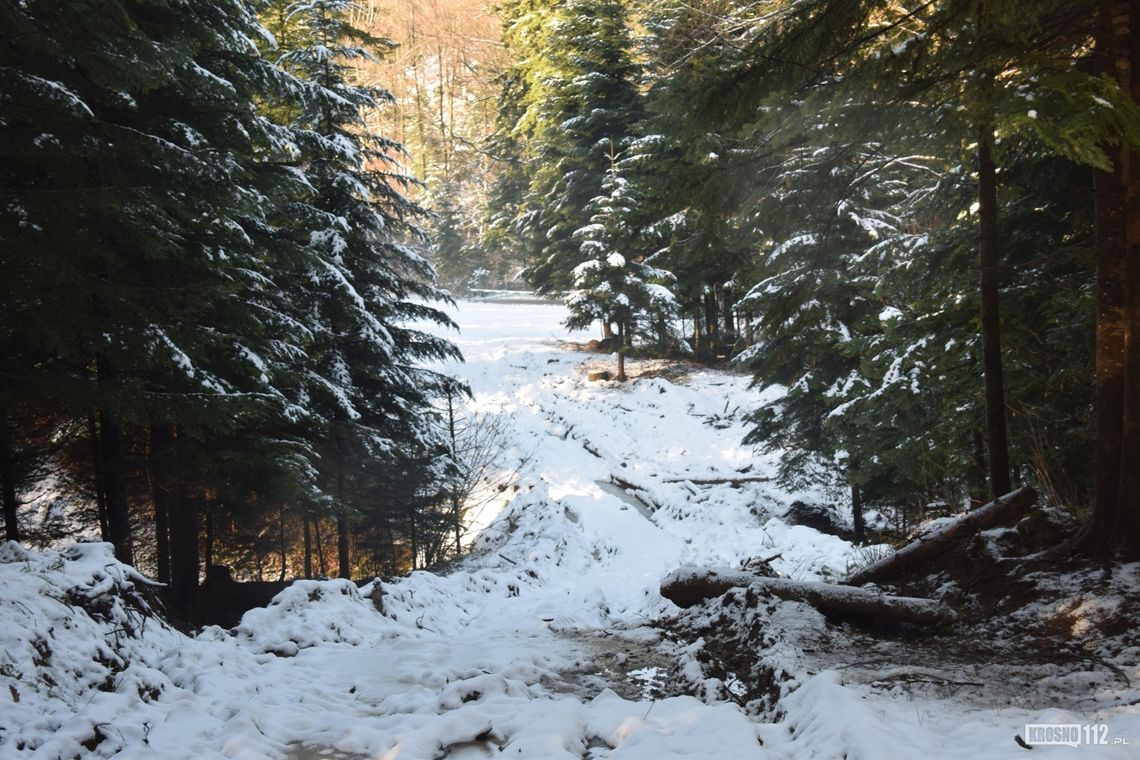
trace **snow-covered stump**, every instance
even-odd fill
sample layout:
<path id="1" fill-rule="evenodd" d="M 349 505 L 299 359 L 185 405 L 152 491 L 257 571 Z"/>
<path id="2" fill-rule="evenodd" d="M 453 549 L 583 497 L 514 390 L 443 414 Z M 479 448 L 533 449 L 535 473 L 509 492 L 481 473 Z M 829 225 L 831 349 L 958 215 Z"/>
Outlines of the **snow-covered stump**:
<path id="1" fill-rule="evenodd" d="M 892 596 L 869 590 L 840 585 L 759 576 L 750 572 L 727 569 L 702 569 L 689 566 L 678 569 L 665 578 L 661 585 L 661 595 L 681 607 L 690 607 L 706 599 L 722 595 L 733 587 L 751 588 L 758 592 L 775 596 L 786 601 L 804 602 L 824 612 L 876 620 L 925 625 L 934 625 L 954 621 L 955 613 L 940 601 L 911 597 Z"/>
<path id="2" fill-rule="evenodd" d="M 1037 493 L 1031 487 L 1022 487 L 966 514 L 950 523 L 922 536 L 908 545 L 853 574 L 844 582 L 849 585 L 858 586 L 894 577 L 917 566 L 947 550 L 958 540 L 995 526 L 1015 522 L 1037 501 Z"/>

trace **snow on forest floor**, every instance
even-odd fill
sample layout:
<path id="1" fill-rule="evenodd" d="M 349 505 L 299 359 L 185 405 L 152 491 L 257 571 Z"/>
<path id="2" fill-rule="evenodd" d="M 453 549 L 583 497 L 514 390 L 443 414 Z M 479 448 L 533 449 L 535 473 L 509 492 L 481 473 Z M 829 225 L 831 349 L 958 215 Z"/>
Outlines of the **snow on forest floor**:
<path id="1" fill-rule="evenodd" d="M 1047 757 L 1133 757 L 1140 738 L 1136 705 L 1087 714 L 1041 705 L 975 707 L 953 691 L 874 690 L 844 668 L 870 659 L 853 637 L 831 636 L 818 612 L 797 603 L 782 604 L 771 613 L 765 656 L 782 675 L 775 722 L 765 723 L 733 701 L 744 689 L 730 676 L 714 680 L 699 668 L 701 642 L 682 641 L 664 621 L 678 618 L 677 609 L 659 595 L 660 578 L 683 564 L 737 566 L 746 558 L 780 555 L 771 566 L 791 579 L 818 580 L 842 576 L 861 554 L 844 540 L 778 519 L 794 498 L 824 499 L 824 494 L 789 494 L 771 481 L 776 460 L 743 447 L 740 414 L 758 403 L 745 375 L 629 362 L 630 383 L 588 383 L 583 367 L 599 357 L 564 350 L 560 306 L 462 303 L 458 315 L 466 364 L 451 369 L 471 384 L 474 410 L 509 420 L 509 436 L 497 466 L 512 474 L 510 485 L 481 513 L 472 555 L 437 574 L 423 571 L 384 585 L 384 615 L 375 610 L 369 592 L 345 581 L 297 581 L 264 609 L 251 610 L 232 632 L 210 627 L 192 639 L 142 615 L 144 580 L 115 562 L 104 544 L 79 545 L 61 553 L 26 551 L 10 543 L 0 554 L 0 757 L 232 758 L 458 760 L 493 757 L 652 760 L 664 758 L 818 758 L 1013 757 L 1025 752 L 1011 740 L 1028 722 L 1108 723 L 1112 738 L 1127 738 L 1133 746 L 1039 747 Z M 1084 681 L 1073 688 L 1098 689 L 1103 685 Z"/>

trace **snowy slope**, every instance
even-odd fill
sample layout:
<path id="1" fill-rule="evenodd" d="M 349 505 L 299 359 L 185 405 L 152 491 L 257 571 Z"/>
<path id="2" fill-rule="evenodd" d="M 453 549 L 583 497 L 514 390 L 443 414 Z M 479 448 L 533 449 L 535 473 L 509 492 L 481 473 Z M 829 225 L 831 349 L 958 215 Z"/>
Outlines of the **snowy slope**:
<path id="1" fill-rule="evenodd" d="M 1009 737 L 1039 713 L 1009 710 L 995 718 L 953 703 L 921 704 L 843 684 L 840 672 L 796 673 L 781 724 L 756 724 L 733 703 L 708 704 L 688 696 L 670 696 L 664 675 L 684 654 L 651 624 L 676 610 L 657 593 L 661 577 L 684 563 L 734 565 L 747 557 L 781 555 L 773 567 L 791 578 L 818 579 L 845 572 L 855 553 L 847 542 L 777 519 L 797 494 L 784 493 L 769 480 L 774 463 L 739 445 L 744 429 L 734 417 L 757 404 L 744 376 L 698 370 L 673 378 L 638 375 L 639 363 L 630 361 L 631 383 L 587 383 L 580 365 L 597 358 L 561 348 L 560 306 L 463 303 L 457 316 L 466 364 L 448 369 L 469 380 L 477 409 L 507 415 L 512 432 L 498 464 L 514 482 L 483 515 L 472 555 L 444 574 L 420 572 L 385 586 L 383 615 L 364 590 L 344 581 L 297 582 L 266 608 L 250 611 L 232 633 L 212 628 L 192 639 L 138 616 L 129 602 L 145 581 L 114 562 L 107 545 L 91 545 L 63 554 L 25 552 L 12 545 L 0 552 L 0 702 L 0 757 L 249 758 L 373 758 L 419 760 L 492 757 L 651 760 L 674 758 L 842 757 L 877 758 L 1021 756 Z M 56 600 L 92 595 L 101 588 L 126 601 L 99 614 L 79 615 Z M 787 629 L 822 625 L 813 610 L 786 605 Z M 786 668 L 796 668 L 798 642 L 774 647 Z M 1140 731 L 1140 722 L 1125 714 L 1113 727 Z M 1109 746 L 1096 757 L 1130 757 Z"/>

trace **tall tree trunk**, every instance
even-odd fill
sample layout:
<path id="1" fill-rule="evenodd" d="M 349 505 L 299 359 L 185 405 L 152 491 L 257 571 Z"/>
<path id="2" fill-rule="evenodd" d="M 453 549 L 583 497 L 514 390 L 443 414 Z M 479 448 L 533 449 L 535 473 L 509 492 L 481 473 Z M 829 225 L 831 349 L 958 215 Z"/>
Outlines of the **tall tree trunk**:
<path id="1" fill-rule="evenodd" d="M 735 315 L 733 309 L 733 301 L 731 295 L 727 289 L 721 289 L 721 303 L 722 317 L 724 324 L 724 343 L 728 358 L 732 357 L 733 351 L 739 339 Z"/>
<path id="2" fill-rule="evenodd" d="M 1137 233 L 1137 159 L 1126 147 L 1117 153 L 1114 172 L 1097 171 L 1094 188 L 1097 254 L 1096 411 L 1095 490 L 1092 516 L 1076 539 L 1076 548 L 1101 557 L 1107 564 L 1121 543 L 1127 543 L 1129 553 L 1135 554 L 1140 542 L 1136 535 L 1136 481 L 1136 442 L 1134 429 L 1130 444 L 1125 420 L 1135 421 L 1136 400 L 1134 387 L 1140 378 L 1130 359 L 1135 343 L 1135 287 L 1128 279 L 1137 277 L 1134 261 L 1140 237 Z M 1136 99 L 1132 76 L 1133 60 L 1140 47 L 1132 41 L 1140 25 L 1133 22 L 1130 5 L 1113 0 L 1104 0 L 1099 4 L 1096 61 L 1096 73 L 1112 77 Z"/>
<path id="3" fill-rule="evenodd" d="M 1121 423 L 1120 480 L 1118 485 L 1115 530 L 1125 560 L 1140 559 L 1140 151 L 1126 150 L 1121 158 L 1124 165 L 1126 222 L 1126 251 L 1124 275 L 1123 312 L 1124 339 L 1123 360 L 1124 370 Z M 1134 103 L 1140 103 L 1140 78 L 1136 74 L 1140 67 L 1140 4 L 1134 0 L 1127 5 L 1130 13 L 1124 17 L 1127 21 L 1127 66 L 1122 79 Z"/>
<path id="4" fill-rule="evenodd" d="M 105 542 L 111 542 L 108 522 L 106 492 L 99 438 L 99 428 L 96 415 L 92 414 L 88 416 L 88 434 L 90 443 L 92 470 L 95 493 L 97 513 L 100 529 L 100 539 Z"/>
<path id="5" fill-rule="evenodd" d="M 150 451 L 149 466 L 154 514 L 156 565 L 157 581 L 170 584 L 170 572 L 169 512 L 173 494 L 167 486 L 169 474 L 163 471 L 172 449 L 173 437 L 169 425 L 155 425 L 150 427 Z"/>
<path id="6" fill-rule="evenodd" d="M 5 535 L 7 540 L 20 541 L 21 539 L 18 523 L 18 504 L 16 484 L 17 480 L 16 471 L 15 440 L 14 432 L 7 422 L 0 420 L 0 496 L 2 503 L 5 526 Z"/>
<path id="7" fill-rule="evenodd" d="M 1096 431 L 1093 513 L 1079 539 L 1082 548 L 1105 558 L 1112 553 L 1121 469 L 1125 337 L 1124 310 L 1126 265 L 1125 189 L 1120 170 L 1112 172 L 1096 171 L 1094 179 L 1095 218 L 1097 253 L 1096 293 L 1096 376 L 1095 385 Z M 1097 72 L 1116 75 L 1114 57 L 1102 40 L 1098 53 Z M 1102 8 L 1100 23 L 1107 26 L 1107 37 L 1111 38 L 1111 19 L 1106 8 Z"/>
<path id="8" fill-rule="evenodd" d="M 200 568 L 198 514 L 200 509 L 200 498 L 186 493 L 185 487 L 179 487 L 170 516 L 171 542 L 171 606 L 174 613 L 183 621 L 194 621 Z"/>
<path id="9" fill-rule="evenodd" d="M 118 560 L 126 564 L 133 564 L 133 546 L 131 533 L 125 458 L 123 448 L 123 434 L 119 421 L 114 414 L 104 410 L 99 413 L 99 453 L 102 468 L 107 508 L 108 534 Z"/>
<path id="10" fill-rule="evenodd" d="M 1011 488 L 1004 394 L 999 303 L 999 278 L 1000 244 L 998 236 L 998 214 L 996 168 L 992 153 L 993 141 L 993 125 L 986 124 L 979 131 L 978 156 L 979 194 L 979 228 L 981 323 L 987 432 L 987 446 L 991 496 L 995 498 L 1009 492 Z"/>
<path id="11" fill-rule="evenodd" d="M 715 359 L 720 347 L 720 332 L 718 326 L 717 289 L 715 285 L 710 287 L 708 291 L 704 296 L 704 313 L 707 349 L 709 361 Z"/>
<path id="12" fill-rule="evenodd" d="M 122 428 L 117 414 L 102 406 L 98 411 L 98 430 L 97 459 L 102 476 L 106 505 L 108 537 L 114 548 L 116 558 L 126 564 L 133 564 L 133 551 Z M 105 357 L 99 355 L 96 359 L 96 374 L 97 384 L 103 396 L 112 393 L 117 381 L 117 373 Z"/>
<path id="13" fill-rule="evenodd" d="M 304 576 L 307 579 L 313 579 L 312 551 L 311 518 L 307 513 L 303 515 L 303 548 L 304 556 L 303 560 Z"/>
<path id="14" fill-rule="evenodd" d="M 1114 527 L 1125 561 L 1140 559 L 1140 228 L 1140 219 L 1130 218 L 1124 317 L 1125 328 L 1124 377 L 1121 423 L 1120 478 L 1117 493 L 1118 500 Z M 1130 217 L 1140 217 L 1136 204 L 1140 203 L 1140 173 L 1136 173 L 1130 183 L 1129 200 Z"/>

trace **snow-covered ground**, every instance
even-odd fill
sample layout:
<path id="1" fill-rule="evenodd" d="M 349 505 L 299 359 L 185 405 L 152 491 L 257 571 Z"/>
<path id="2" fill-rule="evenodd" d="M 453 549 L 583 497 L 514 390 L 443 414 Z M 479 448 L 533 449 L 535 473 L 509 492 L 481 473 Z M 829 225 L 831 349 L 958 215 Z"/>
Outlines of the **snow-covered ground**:
<path id="1" fill-rule="evenodd" d="M 370 592 L 343 581 L 298 581 L 266 608 L 250 611 L 232 633 L 213 628 L 191 639 L 142 616 L 131 592 L 145 582 L 114 562 L 106 544 L 81 545 L 62 553 L 34 553 L 7 544 L 0 560 L 0 757 L 247 758 L 371 758 L 419 760 L 497 757 L 644 760 L 667 758 L 820 758 L 1021 757 L 1012 737 L 1028 722 L 1110 723 L 1111 736 L 1128 738 L 1132 747 L 1043 747 L 1047 756 L 1132 757 L 1140 738 L 1136 708 L 1099 716 L 1015 708 L 975 708 L 952 699 L 920 699 L 845 683 L 842 669 L 795 673 L 785 688 L 780 723 L 758 723 L 735 704 L 669 695 L 669 671 L 701 679 L 693 661 L 653 623 L 677 610 L 658 594 L 661 577 L 683 564 L 737 565 L 746 558 L 779 555 L 772 567 L 793 579 L 818 580 L 843 574 L 860 556 L 846 541 L 778 519 L 795 497 L 770 482 L 775 462 L 742 446 L 739 414 L 758 404 L 745 376 L 697 369 L 640 375 L 634 360 L 629 383 L 587 382 L 581 366 L 600 357 L 563 350 L 560 306 L 462 303 L 458 315 L 466 364 L 450 370 L 470 381 L 476 411 L 505 415 L 511 433 L 498 463 L 511 483 L 481 514 L 471 556 L 442 574 L 419 572 L 384 587 L 384 615 L 376 610 Z M 789 603 L 775 631 L 822 625 L 817 612 Z M 795 668 L 802 644 L 790 640 L 773 646 L 785 668 Z"/>

